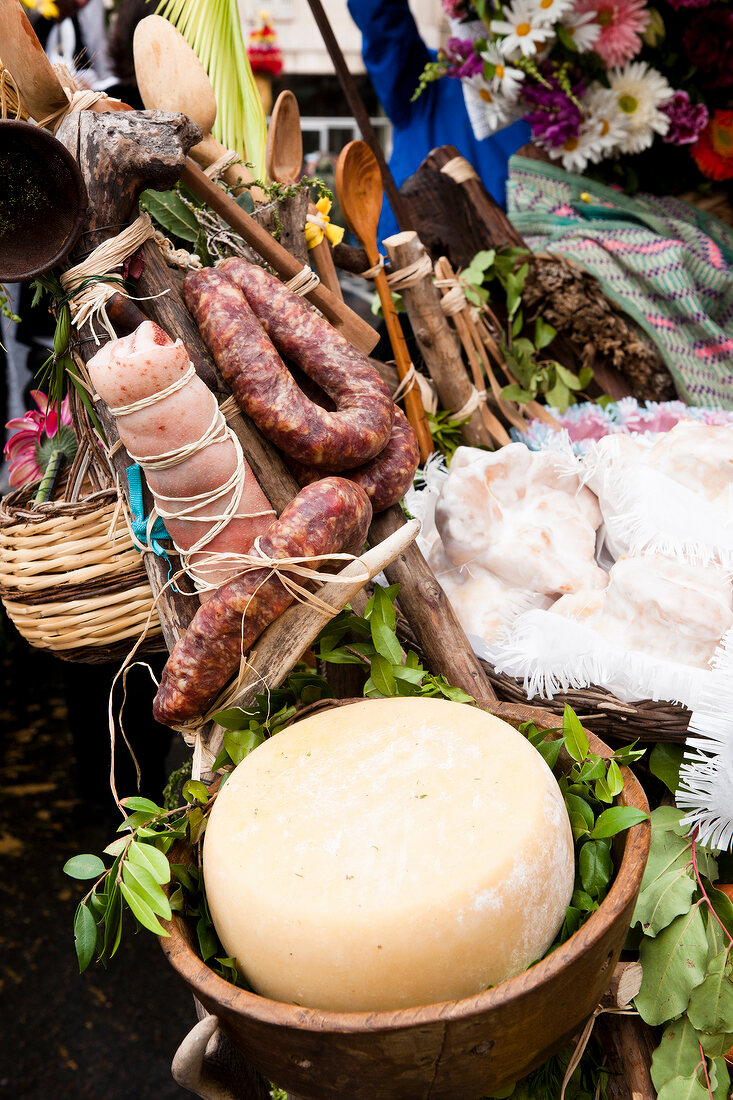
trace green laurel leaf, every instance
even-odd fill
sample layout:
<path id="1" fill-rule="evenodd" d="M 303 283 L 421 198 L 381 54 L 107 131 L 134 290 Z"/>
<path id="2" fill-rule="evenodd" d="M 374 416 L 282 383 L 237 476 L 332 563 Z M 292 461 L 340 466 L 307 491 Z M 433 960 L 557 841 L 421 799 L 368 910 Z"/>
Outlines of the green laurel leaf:
<path id="1" fill-rule="evenodd" d="M 643 970 L 642 987 L 635 1000 L 635 1005 L 643 1019 L 650 1025 L 661 1024 L 681 1014 L 687 1008 L 692 990 L 704 980 L 707 952 L 705 927 L 699 907 L 695 906 L 688 912 L 678 917 L 653 939 L 644 937 L 640 949 L 640 960 Z"/>

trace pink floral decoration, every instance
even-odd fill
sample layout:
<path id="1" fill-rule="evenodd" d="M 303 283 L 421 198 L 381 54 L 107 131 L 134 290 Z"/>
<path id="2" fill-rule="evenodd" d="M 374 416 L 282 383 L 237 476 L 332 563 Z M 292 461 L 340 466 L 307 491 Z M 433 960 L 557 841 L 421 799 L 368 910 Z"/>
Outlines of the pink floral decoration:
<path id="1" fill-rule="evenodd" d="M 647 27 L 649 16 L 644 0 L 575 0 L 574 9 L 577 14 L 592 12 L 601 28 L 600 34 L 593 47 L 601 58 L 607 68 L 619 67 L 627 63 L 640 51 L 642 44 L 641 36 Z"/>
<path id="2" fill-rule="evenodd" d="M 66 436 L 71 430 L 70 426 L 72 422 L 67 397 L 62 401 L 60 422 L 55 408 L 49 407 L 48 398 L 42 391 L 34 390 L 31 395 L 40 411 L 30 410 L 21 418 L 13 418 L 6 424 L 6 428 L 13 433 L 4 446 L 4 453 L 9 465 L 9 482 L 11 487 L 19 487 L 33 483 L 42 477 L 44 470 L 40 463 L 42 459 L 40 449 L 46 440 L 54 438 L 61 433 Z"/>

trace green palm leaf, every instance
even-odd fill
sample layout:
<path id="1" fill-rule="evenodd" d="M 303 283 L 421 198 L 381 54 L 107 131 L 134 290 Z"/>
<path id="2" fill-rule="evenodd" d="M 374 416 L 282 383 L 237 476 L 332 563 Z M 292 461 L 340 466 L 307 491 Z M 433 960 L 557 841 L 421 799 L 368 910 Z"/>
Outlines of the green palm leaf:
<path id="1" fill-rule="evenodd" d="M 253 166 L 255 175 L 263 181 L 265 177 L 266 124 L 265 113 L 246 52 L 236 0 L 161 0 L 157 11 L 177 28 L 197 55 L 211 80 L 217 104 L 217 115 L 212 133 L 221 143 L 238 154 Z"/>

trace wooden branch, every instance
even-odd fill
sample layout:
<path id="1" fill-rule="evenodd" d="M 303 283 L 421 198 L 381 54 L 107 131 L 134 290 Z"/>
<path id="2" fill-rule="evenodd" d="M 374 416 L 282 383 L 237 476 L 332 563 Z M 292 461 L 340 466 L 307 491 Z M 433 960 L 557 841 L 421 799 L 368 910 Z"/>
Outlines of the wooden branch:
<path id="1" fill-rule="evenodd" d="M 607 990 L 602 999 L 602 1004 L 621 1008 L 627 1007 L 640 991 L 643 974 L 641 963 L 637 961 L 617 962 L 615 967 Z"/>
<path id="2" fill-rule="evenodd" d="M 599 1039 L 607 1055 L 612 1075 L 608 1084 L 608 1100 L 656 1100 L 657 1094 L 650 1076 L 651 1059 L 657 1043 L 654 1033 L 639 1017 L 607 1014 L 598 1017 L 597 1026 Z"/>
<path id="3" fill-rule="evenodd" d="M 402 288 L 401 292 L 412 328 L 426 367 L 435 385 L 441 407 L 455 412 L 463 408 L 471 396 L 473 387 L 467 373 L 456 334 L 451 329 L 441 305 L 441 295 L 434 283 L 431 272 L 411 286 Z M 383 242 L 394 270 L 400 270 L 420 260 L 426 253 L 418 235 L 412 230 L 386 238 Z M 476 409 L 461 430 L 464 441 L 469 445 L 491 447 L 494 438 L 482 421 L 480 410 Z"/>
<path id="4" fill-rule="evenodd" d="M 444 145 L 431 151 L 422 163 L 425 167 L 439 171 L 444 178 L 448 178 L 451 186 L 459 192 L 466 201 L 466 206 L 470 220 L 470 231 L 478 234 L 474 240 L 474 253 L 491 241 L 491 247 L 527 247 L 524 241 L 503 210 L 487 191 L 479 176 L 475 174 L 459 183 L 445 172 L 460 154 L 457 148 L 451 145 Z"/>
<path id="5" fill-rule="evenodd" d="M 400 606 L 413 631 L 431 672 L 445 676 L 448 683 L 461 688 L 478 700 L 496 701 L 496 697 L 483 669 L 470 644 L 447 597 L 419 549 L 414 543 L 396 558 L 384 571 L 390 583 L 400 583 L 398 599 Z M 373 545 L 389 537 L 407 522 L 404 514 L 399 506 L 395 506 L 373 517 L 368 541 Z"/>
<path id="6" fill-rule="evenodd" d="M 189 158 L 182 176 L 183 181 L 194 193 L 214 210 L 285 280 L 292 279 L 301 272 L 303 265 L 276 241 L 221 188 L 211 181 L 199 167 Z M 373 349 L 378 341 L 378 332 L 323 285 L 319 285 L 306 296 L 341 333 L 345 338 L 367 354 Z"/>
<path id="7" fill-rule="evenodd" d="M 385 159 L 383 151 L 353 77 L 349 70 L 342 52 L 320 0 L 308 0 L 310 8 L 334 66 L 335 71 L 351 112 L 357 123 L 364 141 L 369 145 L 377 161 L 382 179 L 383 189 L 389 201 L 400 229 L 405 230 L 413 226 L 409 203 L 398 189 Z"/>

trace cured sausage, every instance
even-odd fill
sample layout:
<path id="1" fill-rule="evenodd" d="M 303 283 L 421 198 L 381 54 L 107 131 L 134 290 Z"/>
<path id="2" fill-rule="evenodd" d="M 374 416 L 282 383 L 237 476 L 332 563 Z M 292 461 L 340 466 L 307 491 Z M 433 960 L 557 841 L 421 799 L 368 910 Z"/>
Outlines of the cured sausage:
<path id="1" fill-rule="evenodd" d="M 290 605 L 294 598 L 268 566 L 239 574 L 221 587 L 198 610 L 186 632 L 173 649 L 166 664 L 154 704 L 155 718 L 162 723 L 173 726 L 204 714 L 239 667 L 241 658 L 268 625 Z M 360 487 L 339 477 L 328 477 L 308 486 L 290 503 L 261 539 L 259 545 L 265 556 L 273 558 L 310 557 L 342 551 L 353 553 L 362 550 L 372 512 L 368 498 Z"/>
<path id="2" fill-rule="evenodd" d="M 241 259 L 230 259 L 217 267 L 189 273 L 184 282 L 184 297 L 206 343 L 241 406 L 268 439 L 289 456 L 309 466 L 337 471 L 362 465 L 383 450 L 389 440 L 395 408 L 389 390 L 367 358 L 344 339 L 327 321 L 311 312 L 301 300 L 274 277 Z M 303 394 L 278 353 L 278 349 L 321 386 L 337 405 L 335 413 L 322 409 Z"/>
<path id="3" fill-rule="evenodd" d="M 396 407 L 391 437 L 385 449 L 373 459 L 355 470 L 341 471 L 341 476 L 356 483 L 365 491 L 371 502 L 374 513 L 378 513 L 399 502 L 412 483 L 420 458 L 417 437 L 405 415 Z M 288 465 L 300 485 L 307 485 L 316 480 L 323 473 L 290 460 Z"/>

